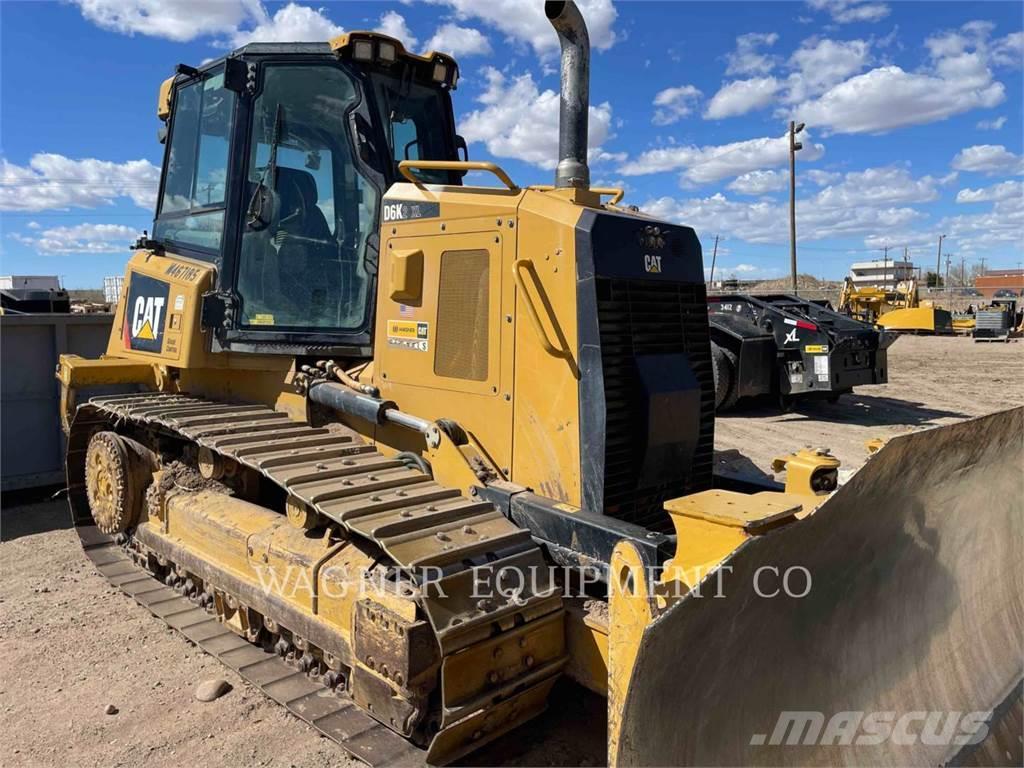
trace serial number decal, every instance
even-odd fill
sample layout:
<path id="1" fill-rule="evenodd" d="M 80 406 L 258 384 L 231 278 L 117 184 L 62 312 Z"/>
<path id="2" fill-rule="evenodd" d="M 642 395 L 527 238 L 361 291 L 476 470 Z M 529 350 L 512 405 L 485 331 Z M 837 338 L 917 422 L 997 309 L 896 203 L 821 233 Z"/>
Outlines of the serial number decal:
<path id="1" fill-rule="evenodd" d="M 397 320 L 388 320 L 387 327 L 388 344 L 391 346 L 426 352 L 429 348 L 429 323 L 421 321 Z"/>
<path id="2" fill-rule="evenodd" d="M 169 265 L 165 272 L 166 275 L 175 279 L 192 282 L 196 280 L 201 274 L 201 270 L 197 267 L 179 264 L 176 263 Z"/>
<path id="3" fill-rule="evenodd" d="M 387 200 L 382 204 L 383 222 L 392 222 L 425 218 L 440 217 L 440 207 L 438 202 L 404 201 Z"/>
<path id="4" fill-rule="evenodd" d="M 819 381 L 824 382 L 829 380 L 829 360 L 827 356 L 821 355 L 813 358 L 814 362 L 814 372 Z"/>
<path id="5" fill-rule="evenodd" d="M 804 352 L 812 354 L 825 354 L 829 351 L 827 345 L 806 345 L 804 348 Z"/>

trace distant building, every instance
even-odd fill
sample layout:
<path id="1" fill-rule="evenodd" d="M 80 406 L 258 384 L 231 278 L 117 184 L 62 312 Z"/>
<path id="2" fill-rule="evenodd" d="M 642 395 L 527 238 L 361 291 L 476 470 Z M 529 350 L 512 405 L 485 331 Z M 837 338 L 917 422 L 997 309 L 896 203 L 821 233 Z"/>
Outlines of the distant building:
<path id="1" fill-rule="evenodd" d="M 43 291 L 56 290 L 60 290 L 60 284 L 58 276 L 20 275 L 8 275 L 6 276 L 0 276 L 0 289 L 7 290 L 39 290 Z"/>
<path id="2" fill-rule="evenodd" d="M 1003 289 L 1012 291 L 1019 296 L 1024 292 L 1024 270 L 1018 269 L 1005 269 L 1003 270 L 987 270 L 975 278 L 975 288 L 987 298 L 993 298 L 996 291 Z"/>
<path id="3" fill-rule="evenodd" d="M 123 286 L 124 276 L 108 276 L 103 278 L 103 285 L 104 301 L 110 304 L 116 304 L 119 300 Z"/>
<path id="4" fill-rule="evenodd" d="M 916 275 L 915 268 L 912 262 L 900 259 L 885 259 L 853 263 L 850 270 L 850 277 L 856 287 L 894 287 L 898 282 L 914 279 Z"/>

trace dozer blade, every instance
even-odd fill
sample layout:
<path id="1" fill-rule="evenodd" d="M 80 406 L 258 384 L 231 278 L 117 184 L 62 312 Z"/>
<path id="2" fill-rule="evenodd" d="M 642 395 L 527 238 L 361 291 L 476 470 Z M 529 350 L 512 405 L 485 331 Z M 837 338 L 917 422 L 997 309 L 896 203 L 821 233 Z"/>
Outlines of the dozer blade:
<path id="1" fill-rule="evenodd" d="M 1024 561 L 1024 502 L 1022 496 L 1024 409 L 1018 408 L 962 423 L 894 438 L 812 516 L 743 543 L 726 562 L 718 598 L 715 572 L 709 575 L 699 598 L 691 593 L 660 614 L 641 631 L 631 672 L 620 696 L 610 696 L 610 762 L 621 765 L 866 765 L 1021 764 L 1021 684 L 1024 661 L 1024 606 L 1021 574 Z M 799 596 L 808 581 L 800 568 L 811 574 L 810 591 L 803 597 L 787 597 L 782 576 L 791 568 L 790 592 Z"/>

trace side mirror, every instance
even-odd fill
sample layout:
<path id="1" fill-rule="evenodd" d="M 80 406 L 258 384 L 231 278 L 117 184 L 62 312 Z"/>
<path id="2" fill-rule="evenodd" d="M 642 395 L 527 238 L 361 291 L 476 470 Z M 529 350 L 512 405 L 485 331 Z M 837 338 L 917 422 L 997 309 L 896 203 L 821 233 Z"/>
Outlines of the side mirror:
<path id="1" fill-rule="evenodd" d="M 247 64 L 239 59 L 229 58 L 225 60 L 224 71 L 224 88 L 240 94 L 246 90 L 249 76 L 249 69 Z"/>

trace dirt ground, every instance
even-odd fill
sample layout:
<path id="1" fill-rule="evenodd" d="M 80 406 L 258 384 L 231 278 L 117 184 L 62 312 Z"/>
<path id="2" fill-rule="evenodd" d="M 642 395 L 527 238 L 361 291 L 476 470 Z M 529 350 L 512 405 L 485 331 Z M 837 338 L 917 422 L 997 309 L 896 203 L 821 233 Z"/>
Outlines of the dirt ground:
<path id="1" fill-rule="evenodd" d="M 754 402 L 723 414 L 716 422 L 716 451 L 738 450 L 741 455 L 737 464 L 742 467 L 747 459 L 761 472 L 770 472 L 772 458 L 806 446 L 829 448 L 842 463 L 841 472 L 859 469 L 868 458 L 864 442 L 876 437 L 887 438 L 919 429 L 944 425 L 1024 404 L 1024 341 L 1016 340 L 1009 343 L 977 343 L 966 337 L 935 337 L 906 335 L 899 337 L 889 351 L 889 384 L 859 388 L 833 405 L 823 401 L 805 401 L 789 413 L 781 413 L 776 406 Z"/>
<path id="2" fill-rule="evenodd" d="M 188 643 L 102 579 L 80 553 L 75 535 L 68 528 L 65 502 L 44 500 L 28 504 L 24 496 L 3 498 L 0 556 L 0 752 L 4 766 L 116 766 L 144 763 L 151 768 L 185 765 L 347 766 L 360 764 Z M 1024 402 L 1024 344 L 976 344 L 968 339 L 903 337 L 890 350 L 890 384 L 861 390 L 835 405 L 812 403 L 785 415 L 760 404 L 718 420 L 716 444 L 733 461 L 768 471 L 772 457 L 804 445 L 829 446 L 849 470 L 864 463 L 864 441 L 978 416 Z M 604 763 L 604 702 L 567 682 L 557 689 L 550 712 L 523 731 L 505 737 L 466 761 L 476 765 L 599 765 Z M 215 676 L 229 680 L 234 690 L 212 703 L 200 703 L 193 695 L 196 684 Z M 117 714 L 104 714 L 108 703 L 118 708 Z"/>

